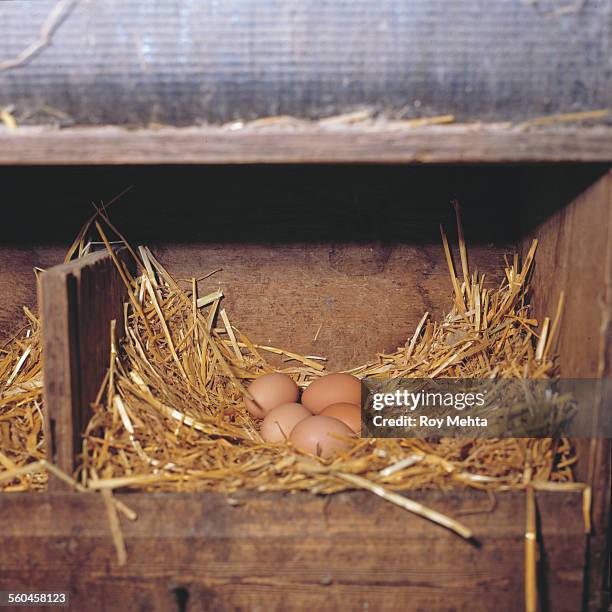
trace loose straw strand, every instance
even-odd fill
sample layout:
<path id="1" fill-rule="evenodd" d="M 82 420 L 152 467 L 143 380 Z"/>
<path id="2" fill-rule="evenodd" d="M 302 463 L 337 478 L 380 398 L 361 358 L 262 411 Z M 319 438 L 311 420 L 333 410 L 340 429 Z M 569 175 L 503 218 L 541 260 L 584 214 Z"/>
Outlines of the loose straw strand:
<path id="1" fill-rule="evenodd" d="M 525 545 L 525 608 L 526 612 L 537 612 L 537 603 L 538 599 L 537 584 L 537 521 L 535 495 L 533 487 L 528 485 L 526 491 L 526 522 Z"/>

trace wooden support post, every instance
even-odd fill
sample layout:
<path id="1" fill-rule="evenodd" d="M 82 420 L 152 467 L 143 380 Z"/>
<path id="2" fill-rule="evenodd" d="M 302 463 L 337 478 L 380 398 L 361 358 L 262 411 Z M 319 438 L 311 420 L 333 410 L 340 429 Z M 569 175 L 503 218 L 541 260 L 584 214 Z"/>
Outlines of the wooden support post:
<path id="1" fill-rule="evenodd" d="M 39 278 L 39 304 L 41 315 L 44 358 L 44 401 L 48 426 L 48 457 L 67 473 L 72 473 L 76 467 L 76 459 L 81 450 L 81 435 L 91 415 L 91 404 L 95 399 L 109 364 L 110 338 L 110 321 L 116 319 L 118 339 L 123 331 L 123 306 L 126 296 L 126 288 L 109 253 L 105 251 L 91 254 L 69 263 L 48 269 Z M 129 267 L 132 261 L 124 247 L 116 252 L 117 258 Z M 53 478 L 49 486 L 63 486 Z"/>

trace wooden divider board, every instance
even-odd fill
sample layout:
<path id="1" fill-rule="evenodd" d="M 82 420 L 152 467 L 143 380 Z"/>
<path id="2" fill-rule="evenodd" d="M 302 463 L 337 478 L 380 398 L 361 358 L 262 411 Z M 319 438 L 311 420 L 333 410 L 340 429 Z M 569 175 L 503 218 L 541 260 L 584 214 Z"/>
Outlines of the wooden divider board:
<path id="1" fill-rule="evenodd" d="M 608 378 L 612 375 L 612 171 L 609 170 L 587 189 L 543 221 L 534 234 L 527 235 L 523 243 L 523 253 L 528 249 L 532 238 L 537 237 L 539 241 L 534 272 L 531 283 L 533 294 L 531 303 L 533 313 L 541 322 L 545 316 L 553 316 L 562 290 L 565 292 L 565 305 L 560 327 L 558 352 L 560 369 L 565 377 L 584 378 Z M 589 483 L 593 492 L 591 515 L 593 528 L 588 547 L 588 555 L 584 578 L 584 608 L 598 610 L 608 588 L 606 559 L 610 553 L 610 516 L 612 457 L 610 440 L 602 438 L 573 439 L 579 459 L 575 469 L 576 480 Z M 552 195 L 543 192 L 541 185 L 527 184 L 529 201 L 543 203 Z M 600 411 L 610 410 L 600 396 Z"/>
<path id="2" fill-rule="evenodd" d="M 76 468 L 76 459 L 81 450 L 81 435 L 91 415 L 91 404 L 95 399 L 109 364 L 111 324 L 112 319 L 117 321 L 117 340 L 123 329 L 123 306 L 127 290 L 109 253 L 105 251 L 91 254 L 67 264 L 52 267 L 41 274 L 39 282 L 39 305 L 42 319 L 44 386 L 44 403 L 48 419 L 48 454 L 50 459 L 69 474 Z M 129 266 L 131 260 L 125 248 L 116 251 L 117 259 Z M 49 485 L 57 486 L 54 478 Z"/>

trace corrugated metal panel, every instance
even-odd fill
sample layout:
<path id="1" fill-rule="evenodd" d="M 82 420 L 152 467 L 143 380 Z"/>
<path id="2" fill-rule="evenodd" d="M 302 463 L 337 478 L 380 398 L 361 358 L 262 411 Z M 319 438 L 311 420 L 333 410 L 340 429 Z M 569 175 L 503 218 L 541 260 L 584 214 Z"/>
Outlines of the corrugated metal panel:
<path id="1" fill-rule="evenodd" d="M 279 114 L 320 117 L 365 105 L 407 117 L 451 113 L 461 120 L 518 120 L 541 114 L 608 107 L 612 99 L 612 1 L 589 0 L 569 8 L 561 1 L 413 0 L 290 1 L 274 0 L 230 0 L 203 2 L 192 0 L 82 0 L 54 33 L 52 43 L 25 65 L 0 73 L 0 105 L 14 104 L 21 114 L 45 103 L 64 112 L 78 123 L 170 123 L 219 122 Z M 56 4 L 54 0 L 0 2 L 0 61 L 16 55 L 37 37 L 42 23 Z"/>

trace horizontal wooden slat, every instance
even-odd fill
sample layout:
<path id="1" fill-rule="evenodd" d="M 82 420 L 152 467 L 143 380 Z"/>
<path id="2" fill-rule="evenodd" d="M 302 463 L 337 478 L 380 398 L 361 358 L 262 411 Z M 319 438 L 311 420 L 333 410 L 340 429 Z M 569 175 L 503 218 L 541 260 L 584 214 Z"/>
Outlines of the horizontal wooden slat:
<path id="1" fill-rule="evenodd" d="M 461 519 L 476 532 L 480 546 L 470 544 L 443 529 L 362 491 L 323 497 L 306 494 L 289 495 L 244 493 L 234 495 L 234 506 L 221 494 L 124 494 L 117 496 L 140 515 L 135 522 L 120 519 L 128 553 L 128 565 L 118 567 L 102 499 L 94 494 L 5 494 L 0 505 L 0 547 L 0 588 L 52 587 L 70 590 L 78 609 L 95 599 L 97 609 L 113 609 L 129 593 L 129 609 L 177 609 L 175 597 L 188 595 L 195 609 L 253 609 L 259 606 L 269 610 L 355 609 L 462 610 L 520 609 L 523 599 L 524 494 L 501 493 L 492 512 L 487 496 L 470 492 L 412 494 L 414 498 Z M 584 538 L 580 494 L 538 494 L 545 555 L 543 596 L 555 611 L 574 612 L 580 608 Z"/>
<path id="2" fill-rule="evenodd" d="M 612 160 L 612 128 L 606 127 L 551 129 L 532 129 L 456 125 L 408 129 L 363 128 L 355 127 L 336 128 L 262 129 L 249 128 L 235 131 L 218 127 L 148 129 L 134 130 L 112 127 L 54 129 L 38 127 L 22 127 L 12 131 L 0 129 L 0 164 L 146 164 L 335 163 L 363 162 L 372 163 L 448 163 L 576 161 L 607 162 Z"/>

